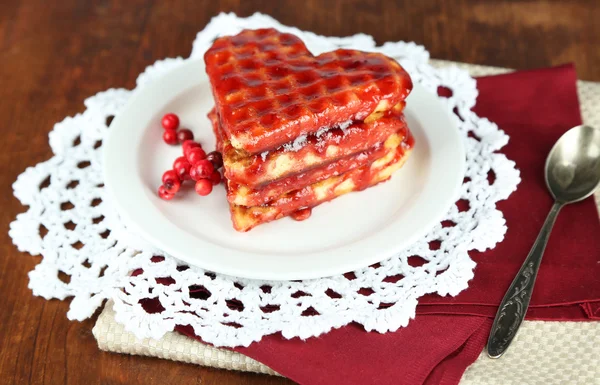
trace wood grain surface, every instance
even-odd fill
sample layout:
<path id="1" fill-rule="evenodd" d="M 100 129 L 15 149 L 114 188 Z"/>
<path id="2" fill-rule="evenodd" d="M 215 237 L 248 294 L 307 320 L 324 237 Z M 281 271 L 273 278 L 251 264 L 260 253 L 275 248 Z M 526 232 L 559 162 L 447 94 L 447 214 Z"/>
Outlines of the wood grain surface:
<path id="1" fill-rule="evenodd" d="M 258 11 L 271 15 L 283 23 L 321 34 L 343 36 L 361 32 L 373 35 L 377 42 L 407 40 L 423 44 L 435 58 L 524 69 L 575 61 L 581 79 L 600 81 L 600 4 L 599 0 L 529 1 L 424 0 L 388 1 L 368 0 L 346 1 L 291 1 L 210 0 L 164 1 L 0 0 L 0 120 L 2 127 L 0 145 L 0 208 L 0 374 L 0 384 L 284 384 L 289 380 L 262 375 L 231 372 L 156 359 L 99 352 L 91 332 L 94 319 L 80 323 L 66 320 L 68 301 L 46 300 L 33 296 L 28 288 L 28 273 L 40 259 L 17 251 L 7 234 L 10 221 L 24 209 L 12 195 L 11 184 L 25 168 L 51 157 L 46 135 L 55 122 L 82 111 L 84 98 L 111 87 L 133 87 L 138 73 L 160 58 L 189 55 L 195 34 L 217 13 L 224 11 L 246 16 Z"/>

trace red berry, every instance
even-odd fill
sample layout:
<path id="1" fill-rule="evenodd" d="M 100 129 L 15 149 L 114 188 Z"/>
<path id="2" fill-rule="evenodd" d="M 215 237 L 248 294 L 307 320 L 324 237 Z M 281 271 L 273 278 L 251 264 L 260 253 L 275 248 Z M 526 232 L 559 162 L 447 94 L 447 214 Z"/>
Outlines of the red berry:
<path id="1" fill-rule="evenodd" d="M 206 179 L 201 179 L 197 181 L 195 185 L 195 189 L 196 193 L 202 196 L 205 196 L 211 193 L 212 189 L 213 189 L 211 180 Z"/>
<path id="2" fill-rule="evenodd" d="M 183 157 L 179 157 L 174 161 L 173 165 L 173 169 L 176 173 L 178 175 L 179 179 L 183 181 L 184 180 L 190 179 L 190 164 L 185 157 L 181 156 Z"/>
<path id="3" fill-rule="evenodd" d="M 221 181 L 222 177 L 220 172 L 218 170 L 214 170 L 212 174 L 210 179 L 211 179 L 213 185 L 218 185 Z"/>
<path id="4" fill-rule="evenodd" d="M 204 159 L 199 161 L 191 167 L 197 170 L 195 170 L 195 175 L 197 175 L 198 179 L 207 179 L 211 178 L 211 176 L 214 170 L 214 167 L 210 161 Z"/>
<path id="5" fill-rule="evenodd" d="M 165 183 L 164 186 L 167 192 L 171 194 L 176 194 L 179 190 L 181 186 L 181 181 L 180 183 L 179 179 L 176 179 L 171 182 Z"/>
<path id="6" fill-rule="evenodd" d="M 180 129 L 177 133 L 177 138 L 179 143 L 182 143 L 186 141 L 187 140 L 193 140 L 194 136 L 191 130 L 187 129 Z"/>
<path id="7" fill-rule="evenodd" d="M 217 152 L 218 151 L 214 151 L 209 153 L 206 157 L 207 160 L 211 161 L 211 162 L 216 170 L 217 169 L 223 166 L 223 161 L 221 153 Z"/>
<path id="8" fill-rule="evenodd" d="M 197 181 L 201 179 L 212 179 L 212 174 L 208 177 L 203 173 L 205 172 L 203 167 L 197 167 L 197 165 L 192 165 L 190 169 L 190 178 L 195 181 Z"/>
<path id="9" fill-rule="evenodd" d="M 163 116 L 163 117 L 161 122 L 164 129 L 169 130 L 176 130 L 179 126 L 179 120 L 178 116 L 172 113 L 168 113 Z"/>
<path id="10" fill-rule="evenodd" d="M 166 129 L 163 134 L 163 138 L 164 142 L 170 145 L 174 145 L 178 143 L 177 136 L 177 132 L 174 130 L 170 129 Z"/>
<path id="11" fill-rule="evenodd" d="M 158 194 L 161 199 L 165 200 L 169 200 L 173 199 L 175 195 L 171 193 L 169 193 L 165 187 L 166 186 L 160 186 L 158 190 Z"/>
<path id="12" fill-rule="evenodd" d="M 187 140 L 182 143 L 183 154 L 187 156 L 187 152 L 193 148 L 201 147 L 201 145 L 199 143 L 195 142 L 192 140 Z"/>
<path id="13" fill-rule="evenodd" d="M 191 166 L 190 171 L 190 177 L 193 181 L 197 181 L 201 179 L 202 179 L 199 175 L 197 171 L 197 168 L 193 166 Z"/>
<path id="14" fill-rule="evenodd" d="M 179 177 L 176 172 L 172 170 L 168 170 L 163 174 L 162 181 L 166 191 L 171 194 L 175 194 L 179 191 L 181 184 Z"/>
<path id="15" fill-rule="evenodd" d="M 189 150 L 185 155 L 188 161 L 193 165 L 197 164 L 200 160 L 206 159 L 206 154 L 204 150 L 200 147 L 196 147 Z"/>
<path id="16" fill-rule="evenodd" d="M 164 183 L 162 184 L 171 182 L 174 180 L 179 180 L 179 178 L 176 172 L 172 170 L 169 170 L 165 171 L 162 177 L 162 181 Z"/>

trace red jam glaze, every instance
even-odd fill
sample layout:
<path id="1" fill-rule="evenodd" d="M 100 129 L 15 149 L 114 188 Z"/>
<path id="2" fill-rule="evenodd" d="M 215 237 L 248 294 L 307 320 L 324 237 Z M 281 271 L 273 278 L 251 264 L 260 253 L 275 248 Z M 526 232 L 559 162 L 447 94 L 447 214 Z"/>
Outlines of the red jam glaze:
<path id="1" fill-rule="evenodd" d="M 290 214 L 291 218 L 297 221 L 303 221 L 307 219 L 311 216 L 312 212 L 312 208 L 303 208 Z"/>
<path id="2" fill-rule="evenodd" d="M 228 195 L 227 195 L 229 202 L 240 205 L 249 206 L 263 205 L 279 196 L 296 189 L 315 183 L 333 176 L 340 175 L 349 170 L 368 164 L 385 155 L 388 151 L 384 146 L 380 144 L 366 151 L 362 151 L 357 154 L 350 155 L 321 167 L 312 169 L 308 171 L 274 181 L 258 189 L 246 190 L 246 193 L 242 196 L 239 191 L 241 185 L 235 182 L 229 181 Z"/>
<path id="3" fill-rule="evenodd" d="M 286 194 L 268 203 L 266 206 L 271 207 L 275 207 L 279 209 L 287 215 L 292 211 L 296 210 L 301 206 L 312 207 L 321 202 L 317 199 L 311 186 L 296 190 Z M 370 164 L 364 166 L 351 170 L 342 175 L 342 176 L 335 185 L 338 185 L 349 179 L 353 180 L 355 187 L 353 191 L 360 191 L 370 186 L 371 176 L 379 170 L 371 170 Z M 389 164 L 397 162 L 404 156 L 407 150 L 412 149 L 408 143 L 405 145 L 399 146 L 396 150 L 394 157 Z M 331 200 L 334 196 L 329 198 L 322 201 Z M 412 138 L 412 135 L 408 137 Z"/>
<path id="4" fill-rule="evenodd" d="M 330 187 L 327 194 L 321 198 L 317 198 L 313 186 L 308 186 L 283 195 L 263 206 L 245 207 L 230 204 L 230 210 L 235 230 L 244 232 L 250 230 L 258 225 L 288 216 L 301 209 L 306 208 L 312 208 L 322 203 L 332 200 L 338 196 L 335 192 L 335 188 L 351 178 L 354 184 L 352 191 L 360 191 L 389 179 L 390 178 L 382 179 L 377 178 L 377 173 L 387 167 L 404 161 L 408 156 L 414 145 L 414 138 L 409 131 L 405 142 L 397 148 L 393 158 L 389 163 L 376 170 L 371 170 L 370 164 L 353 169 L 335 178 L 335 182 Z M 236 218 L 241 216 L 252 217 L 251 223 L 245 220 L 241 226 L 242 221 L 237 221 Z"/>
<path id="5" fill-rule="evenodd" d="M 301 135 L 315 132 L 321 127 L 328 127 L 349 120 L 361 121 L 374 111 L 380 101 L 388 101 L 388 109 L 404 100 L 412 90 L 412 82 L 407 72 L 394 60 L 381 54 L 342 49 L 313 56 L 299 38 L 290 34 L 281 33 L 274 29 L 246 30 L 237 35 L 217 39 L 204 57 L 218 113 L 221 117 L 224 133 L 236 148 L 255 154 L 280 146 Z"/>
<path id="6" fill-rule="evenodd" d="M 211 123 L 216 142 L 216 151 L 221 153 L 224 160 L 225 157 L 224 152 L 224 138 L 223 138 L 219 120 L 214 107 L 207 115 Z"/>
<path id="7" fill-rule="evenodd" d="M 227 179 L 238 184 L 242 184 L 257 189 L 269 184 L 278 179 L 286 178 L 305 171 L 311 168 L 321 168 L 330 163 L 350 155 L 365 151 L 384 141 L 393 133 L 406 131 L 406 123 L 403 117 L 401 109 L 388 111 L 380 118 L 370 123 L 356 122 L 346 128 L 346 135 L 340 127 L 332 129 L 319 137 L 315 134 L 307 136 L 305 145 L 296 151 L 289 151 L 282 147 L 270 152 L 264 157 L 260 155 L 253 155 L 236 162 L 236 151 L 229 142 L 223 139 L 223 133 L 220 129 L 220 121 L 213 109 L 209 114 L 209 118 L 213 124 L 215 135 L 221 138 L 222 151 L 225 165 L 224 170 Z M 283 155 L 291 157 L 293 165 L 284 175 L 274 176 L 270 171 Z M 309 166 L 303 159 L 309 155 L 319 160 Z M 334 154 L 327 154 L 327 149 L 334 144 L 339 150 Z"/>

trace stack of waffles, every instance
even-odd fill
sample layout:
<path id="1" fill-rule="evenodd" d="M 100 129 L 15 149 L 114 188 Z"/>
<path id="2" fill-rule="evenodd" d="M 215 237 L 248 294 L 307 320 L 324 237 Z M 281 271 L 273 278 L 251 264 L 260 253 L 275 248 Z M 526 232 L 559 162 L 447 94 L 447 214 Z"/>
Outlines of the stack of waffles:
<path id="1" fill-rule="evenodd" d="M 271 29 L 241 31 L 239 35 L 218 38 L 204 56 L 216 106 L 209 114 L 217 141 L 217 148 L 223 155 L 227 194 L 234 228 L 239 231 L 247 231 L 258 225 L 287 216 L 297 219 L 309 217 L 311 208 L 349 192 L 362 190 L 385 180 L 404 164 L 413 146 L 413 140 L 403 116 L 404 101 L 412 89 L 411 78 L 396 61 L 381 54 L 341 49 L 314 57 L 298 37 Z"/>

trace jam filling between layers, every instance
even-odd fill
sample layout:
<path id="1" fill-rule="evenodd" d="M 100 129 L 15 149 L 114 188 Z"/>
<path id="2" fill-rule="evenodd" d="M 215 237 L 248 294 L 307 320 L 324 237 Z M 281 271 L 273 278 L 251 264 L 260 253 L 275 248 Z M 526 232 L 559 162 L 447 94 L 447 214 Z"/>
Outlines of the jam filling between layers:
<path id="1" fill-rule="evenodd" d="M 244 232 L 249 230 L 258 225 L 292 215 L 299 211 L 314 207 L 344 194 L 354 191 L 360 191 L 386 180 L 397 170 L 403 166 L 414 146 L 414 140 L 410 132 L 404 143 L 395 150 L 368 165 L 355 168 L 341 175 L 329 178 L 319 182 L 283 195 L 265 205 L 249 207 L 235 205 L 230 203 L 232 221 L 236 230 Z"/>
<path id="2" fill-rule="evenodd" d="M 255 189 L 265 186 L 279 179 L 324 166 L 345 157 L 365 151 L 384 141 L 390 136 L 406 127 L 402 114 L 403 106 L 402 102 L 391 110 L 383 113 L 370 122 L 354 122 L 331 128 L 323 128 L 311 135 L 299 138 L 274 150 L 258 155 L 251 155 L 235 149 L 226 137 L 214 108 L 209 114 L 216 135 L 222 142 L 220 146 L 223 156 L 225 177 L 231 181 Z"/>
<path id="3" fill-rule="evenodd" d="M 406 129 L 404 128 L 394 134 L 390 135 L 384 143 L 379 143 L 367 150 L 350 155 L 321 167 L 280 179 L 258 189 L 252 189 L 247 186 L 230 181 L 228 181 L 228 201 L 234 204 L 245 206 L 254 206 L 266 204 L 272 200 L 284 194 L 289 192 L 334 176 L 340 175 L 352 169 L 369 164 L 380 158 L 384 157 L 389 151 L 394 151 L 399 145 L 406 145 L 404 141 L 406 134 Z"/>

